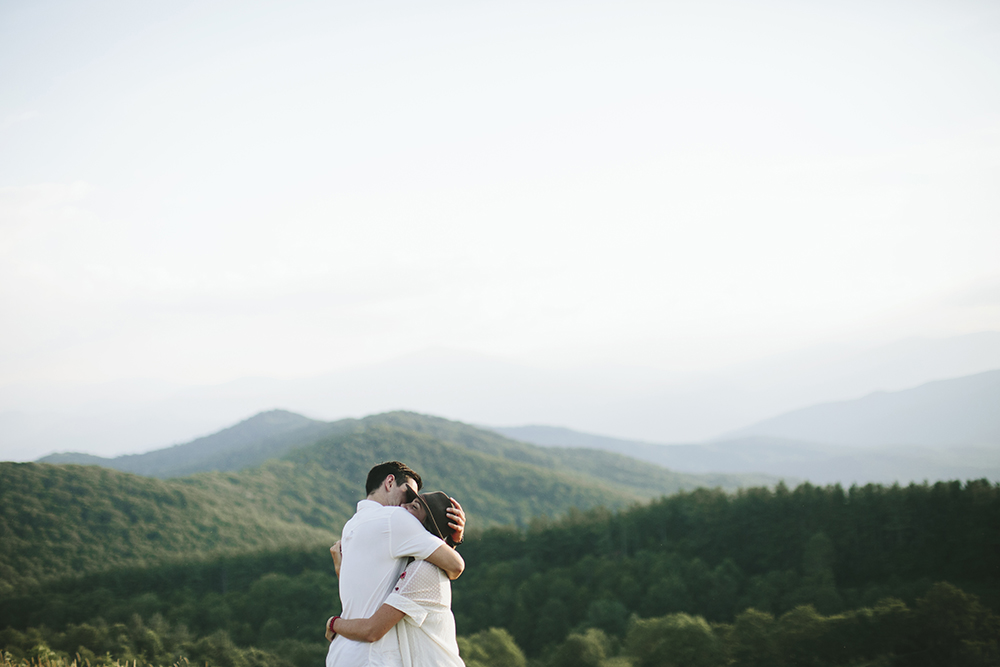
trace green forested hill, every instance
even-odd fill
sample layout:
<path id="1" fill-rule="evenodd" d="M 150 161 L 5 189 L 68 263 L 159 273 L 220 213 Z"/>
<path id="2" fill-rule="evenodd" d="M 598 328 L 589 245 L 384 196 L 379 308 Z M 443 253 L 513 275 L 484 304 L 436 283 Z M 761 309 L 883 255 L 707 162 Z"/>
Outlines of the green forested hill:
<path id="1" fill-rule="evenodd" d="M 637 502 L 639 495 L 610 487 L 598 480 L 489 455 L 422 434 L 383 425 L 372 425 L 362 430 L 329 439 L 312 447 L 298 450 L 288 455 L 287 459 L 301 467 L 320 467 L 349 480 L 363 480 L 372 464 L 387 459 L 404 460 L 421 474 L 427 490 L 442 489 L 460 500 L 473 526 L 526 525 L 532 517 L 561 515 L 573 508 L 587 508 L 601 505 L 616 508 Z"/>
<path id="2" fill-rule="evenodd" d="M 122 456 L 112 459 L 70 453 L 56 454 L 43 458 L 40 462 L 96 465 L 161 478 L 179 477 L 201 472 L 238 471 L 253 467 L 332 437 L 376 427 L 389 427 L 417 433 L 476 452 L 539 468 L 584 476 L 587 481 L 615 488 L 621 493 L 638 498 L 652 498 L 701 487 L 717 487 L 730 491 L 745 487 L 776 484 L 780 477 L 761 474 L 702 474 L 680 473 L 621 454 L 585 448 L 567 449 L 546 448 L 511 439 L 492 431 L 437 417 L 402 411 L 379 414 L 359 419 L 346 419 L 334 422 L 321 422 L 282 410 L 271 410 L 257 415 L 234 426 L 192 442 L 139 455 Z"/>
<path id="3" fill-rule="evenodd" d="M 427 489 L 443 489 L 460 499 L 467 511 L 472 529 L 501 524 L 526 525 L 532 517 L 560 515 L 571 509 L 603 505 L 614 508 L 637 502 L 640 496 L 590 478 L 497 457 L 421 434 L 381 424 L 370 424 L 358 430 L 328 437 L 310 446 L 296 449 L 282 458 L 236 472 L 210 472 L 172 480 L 157 480 L 92 466 L 2 463 L 0 472 L 0 570 L 7 585 L 36 578 L 224 552 L 264 549 L 290 544 L 331 542 L 364 494 L 364 481 L 370 466 L 388 459 L 405 460 L 422 474 Z"/>
<path id="4" fill-rule="evenodd" d="M 444 490 L 459 499 L 467 513 L 472 528 L 511 524 L 526 525 L 534 516 L 559 516 L 574 507 L 588 508 L 602 505 L 615 508 L 638 502 L 640 496 L 616 489 L 595 480 L 491 456 L 421 434 L 384 425 L 371 425 L 366 428 L 327 438 L 311 446 L 294 450 L 282 459 L 238 472 L 198 474 L 178 481 L 182 485 L 209 493 L 230 494 L 251 498 L 263 511 L 284 521 L 338 530 L 354 511 L 356 502 L 364 496 L 364 481 L 370 468 L 378 462 L 395 459 L 405 461 L 422 475 L 426 490 Z"/>
<path id="5" fill-rule="evenodd" d="M 271 410 L 207 438 L 143 455 L 102 461 L 154 476 L 168 477 L 180 471 L 205 471 L 182 478 L 155 480 L 99 468 L 37 464 L 0 464 L 2 507 L 0 511 L 0 571 L 7 586 L 36 578 L 124 565 L 307 542 L 329 542 L 353 512 L 369 468 L 382 460 L 401 459 L 422 473 L 429 488 L 441 488 L 460 499 L 468 513 L 472 529 L 509 524 L 525 526 L 535 517 L 554 517 L 574 508 L 622 507 L 635 502 L 711 484 L 729 490 L 754 483 L 765 484 L 776 480 L 760 476 L 684 475 L 609 452 L 541 448 L 454 421 L 406 412 L 396 412 L 331 423 L 319 422 L 288 412 Z M 48 460 L 76 460 L 61 454 Z"/>
<path id="6" fill-rule="evenodd" d="M 235 488 L 207 487 L 147 478 L 94 466 L 0 463 L 0 574 L 1 588 L 36 579 L 159 561 L 172 557 L 197 557 L 216 552 L 274 548 L 282 545 L 312 543 L 328 539 L 330 532 L 296 521 L 287 521 L 265 509 Z"/>

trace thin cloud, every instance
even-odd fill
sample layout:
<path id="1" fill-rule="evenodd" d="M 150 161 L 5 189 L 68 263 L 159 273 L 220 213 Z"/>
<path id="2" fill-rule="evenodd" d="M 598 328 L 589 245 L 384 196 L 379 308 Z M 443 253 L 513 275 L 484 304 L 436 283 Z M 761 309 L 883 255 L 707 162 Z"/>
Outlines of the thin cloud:
<path id="1" fill-rule="evenodd" d="M 21 112 L 23 113 L 10 114 L 0 119 L 0 131 L 4 131 L 17 124 L 31 120 L 39 116 L 38 112 L 32 111 Z"/>

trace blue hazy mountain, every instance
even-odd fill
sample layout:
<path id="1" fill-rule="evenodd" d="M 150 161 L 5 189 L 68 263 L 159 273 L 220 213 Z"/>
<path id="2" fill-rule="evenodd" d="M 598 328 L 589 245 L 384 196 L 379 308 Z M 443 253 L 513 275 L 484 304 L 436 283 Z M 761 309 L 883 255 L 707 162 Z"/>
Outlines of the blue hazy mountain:
<path id="1" fill-rule="evenodd" d="M 4 459 L 28 461 L 56 451 L 76 450 L 106 456 L 149 451 L 216 432 L 254 414 L 279 407 L 325 421 L 380 413 L 402 407 L 419 413 L 443 415 L 469 423 L 504 425 L 553 424 L 570 426 L 576 430 L 650 442 L 702 442 L 792 410 L 865 396 L 875 390 L 899 391 L 937 380 L 962 377 L 1000 368 L 1000 332 L 983 332 L 941 339 L 910 338 L 874 347 L 857 344 L 800 350 L 701 373 L 680 373 L 640 362 L 635 366 L 598 365 L 573 368 L 552 368 L 454 350 L 425 350 L 387 361 L 295 379 L 243 378 L 212 385 L 183 385 L 137 379 L 79 386 L 54 384 L 0 386 L 0 453 Z"/>
<path id="2" fill-rule="evenodd" d="M 712 442 L 692 444 L 660 444 L 607 437 L 550 426 L 497 427 L 492 430 L 515 439 L 553 448 L 588 447 L 635 457 L 676 471 L 702 474 L 708 472 L 740 473 L 753 472 L 824 483 L 908 482 L 912 481 L 987 478 L 1000 481 L 1000 371 L 992 371 L 961 378 L 934 382 L 898 392 L 877 392 L 856 400 L 823 404 L 783 414 L 739 430 Z"/>
<path id="3" fill-rule="evenodd" d="M 857 448 L 760 436 L 697 444 L 656 444 L 610 438 L 551 426 L 524 426 L 520 427 L 499 427 L 495 430 L 513 438 L 553 448 L 587 446 L 613 452 L 625 452 L 629 456 L 680 472 L 703 475 L 710 472 L 730 474 L 756 473 L 791 480 L 808 480 L 816 484 L 891 483 L 901 483 L 957 479 L 989 479 L 1000 482 L 1000 455 L 996 447 L 965 447 L 943 448 L 899 446 Z"/>
<path id="4" fill-rule="evenodd" d="M 912 389 L 894 392 L 875 392 L 856 400 L 825 403 L 789 412 L 729 433 L 718 440 L 729 440 L 735 437 L 762 436 L 862 447 L 898 445 L 947 446 L 1000 446 L 1000 369 L 970 376 L 927 383 Z"/>

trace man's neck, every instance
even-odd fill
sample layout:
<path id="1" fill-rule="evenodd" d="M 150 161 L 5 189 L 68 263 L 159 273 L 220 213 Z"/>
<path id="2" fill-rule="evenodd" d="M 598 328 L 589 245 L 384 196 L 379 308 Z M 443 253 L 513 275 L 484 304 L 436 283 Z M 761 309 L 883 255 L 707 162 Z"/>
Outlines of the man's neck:
<path id="1" fill-rule="evenodd" d="M 380 504 L 384 506 L 389 506 L 390 504 L 384 493 L 380 493 L 380 490 L 368 495 L 366 499 Z"/>

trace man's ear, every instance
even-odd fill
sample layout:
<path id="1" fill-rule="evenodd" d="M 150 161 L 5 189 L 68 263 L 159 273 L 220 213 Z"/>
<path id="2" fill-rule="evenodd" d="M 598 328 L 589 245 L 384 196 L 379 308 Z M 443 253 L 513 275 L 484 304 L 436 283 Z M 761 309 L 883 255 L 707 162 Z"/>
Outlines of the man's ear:
<path id="1" fill-rule="evenodd" d="M 395 478 L 393 474 L 389 474 L 383 482 L 383 488 L 387 491 L 391 489 L 395 483 Z"/>

